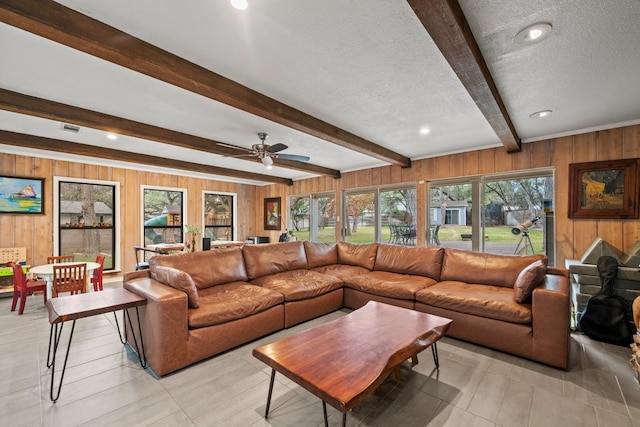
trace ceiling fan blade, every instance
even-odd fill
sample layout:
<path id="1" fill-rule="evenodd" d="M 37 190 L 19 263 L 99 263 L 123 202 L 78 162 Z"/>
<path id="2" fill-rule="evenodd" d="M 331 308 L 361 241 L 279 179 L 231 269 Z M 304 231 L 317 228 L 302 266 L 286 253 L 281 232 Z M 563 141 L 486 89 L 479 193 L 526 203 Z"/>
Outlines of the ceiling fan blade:
<path id="1" fill-rule="evenodd" d="M 284 144 L 280 143 L 276 144 L 271 146 L 269 146 L 268 151 L 271 153 L 276 153 L 280 151 L 282 151 L 288 148 L 288 146 Z"/>
<path id="2" fill-rule="evenodd" d="M 291 160 L 303 162 L 306 162 L 310 160 L 310 157 L 306 156 L 287 154 L 278 154 L 273 156 L 274 157 L 281 159 L 287 160 Z"/>

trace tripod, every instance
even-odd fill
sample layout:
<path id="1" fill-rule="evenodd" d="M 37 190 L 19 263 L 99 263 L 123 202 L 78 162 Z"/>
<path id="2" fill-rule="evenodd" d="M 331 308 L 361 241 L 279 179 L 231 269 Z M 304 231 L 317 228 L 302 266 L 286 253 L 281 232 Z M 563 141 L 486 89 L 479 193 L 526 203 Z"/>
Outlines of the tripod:
<path id="1" fill-rule="evenodd" d="M 535 253 L 528 231 L 528 229 L 525 229 L 522 233 L 522 235 L 520 240 L 514 252 L 514 255 L 519 253 L 521 245 L 524 243 L 523 249 L 524 251 L 524 255 L 528 254 L 529 247 L 531 251 L 531 254 L 535 254 Z"/>

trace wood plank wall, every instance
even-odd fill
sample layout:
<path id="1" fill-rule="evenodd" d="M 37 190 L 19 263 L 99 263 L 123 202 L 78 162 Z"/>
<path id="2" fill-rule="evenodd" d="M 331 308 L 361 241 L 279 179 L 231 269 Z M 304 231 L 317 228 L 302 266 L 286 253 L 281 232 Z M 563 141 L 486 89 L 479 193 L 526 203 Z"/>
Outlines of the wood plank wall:
<path id="1" fill-rule="evenodd" d="M 175 175 L 101 166 L 11 154 L 0 153 L 0 175 L 45 178 L 45 215 L 0 215 L 0 247 L 27 247 L 27 262 L 31 265 L 45 264 L 47 256 L 53 254 L 53 176 L 80 178 L 120 182 L 120 211 L 121 231 L 120 242 L 121 270 L 126 271 L 132 270 L 135 264 L 133 246 L 140 244 L 141 232 L 141 185 L 182 188 L 187 188 L 187 217 L 185 223 L 202 225 L 202 190 L 238 193 L 238 238 L 242 239 L 254 233 L 250 228 L 253 223 L 251 216 L 243 214 L 251 209 L 253 205 L 247 201 L 254 199 L 255 186 Z"/>
<path id="2" fill-rule="evenodd" d="M 199 224 L 201 220 L 202 190 L 238 193 L 238 239 L 254 235 L 268 236 L 275 242 L 282 231 L 265 231 L 263 227 L 263 201 L 265 197 L 281 197 L 284 204 L 287 196 L 334 191 L 340 210 L 342 192 L 347 189 L 405 183 L 415 183 L 418 189 L 418 244 L 423 246 L 426 226 L 426 184 L 429 180 L 518 170 L 542 167 L 554 167 L 556 171 L 556 265 L 563 266 L 565 259 L 578 259 L 597 236 L 624 251 L 640 239 L 640 220 L 568 220 L 568 179 L 570 163 L 613 159 L 640 158 L 640 125 L 627 127 L 570 136 L 524 144 L 521 153 L 509 154 L 501 147 L 414 161 L 411 168 L 388 166 L 347 173 L 340 180 L 324 176 L 297 181 L 292 185 L 252 186 L 176 175 L 164 174 L 0 153 L 0 174 L 46 178 L 45 215 L 0 215 L 0 247 L 27 246 L 27 262 L 34 265 L 45 262 L 47 256 L 53 253 L 53 176 L 117 181 L 121 183 L 121 264 L 124 271 L 130 270 L 135 262 L 132 248 L 139 243 L 141 232 L 140 215 L 140 185 L 146 185 L 188 188 L 187 224 Z"/>
<path id="3" fill-rule="evenodd" d="M 262 211 L 262 200 L 266 197 L 282 197 L 284 205 L 287 196 L 330 191 L 335 191 L 338 202 L 344 190 L 360 187 L 382 186 L 400 183 L 416 183 L 418 191 L 418 220 L 417 227 L 420 245 L 424 244 L 426 224 L 426 184 L 429 180 L 513 171 L 544 167 L 555 167 L 556 266 L 564 266 L 565 259 L 579 259 L 596 237 L 600 237 L 622 251 L 627 250 L 640 239 L 640 220 L 590 219 L 572 220 L 568 218 L 568 194 L 569 164 L 574 163 L 617 159 L 640 158 L 640 125 L 624 127 L 563 137 L 523 144 L 522 152 L 509 154 L 501 147 L 414 161 L 412 167 L 404 169 L 396 166 L 388 166 L 347 173 L 337 180 L 325 177 L 296 181 L 293 186 L 274 185 L 257 188 L 256 210 Z M 258 230 L 260 235 L 269 235 L 272 240 L 277 238 L 280 232 L 264 231 L 261 216 L 256 216 L 254 224 L 250 228 Z"/>

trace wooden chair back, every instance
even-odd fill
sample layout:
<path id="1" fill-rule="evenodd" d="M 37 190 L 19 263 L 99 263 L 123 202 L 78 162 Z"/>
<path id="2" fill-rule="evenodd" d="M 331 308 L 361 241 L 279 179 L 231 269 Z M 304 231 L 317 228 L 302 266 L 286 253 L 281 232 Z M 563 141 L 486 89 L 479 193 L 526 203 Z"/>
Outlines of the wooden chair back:
<path id="1" fill-rule="evenodd" d="M 70 262 L 74 262 L 74 256 L 72 255 L 63 255 L 61 256 L 48 256 L 47 259 L 47 264 L 61 263 Z"/>
<path id="2" fill-rule="evenodd" d="M 72 294 L 86 293 L 87 291 L 86 263 L 76 264 L 54 265 L 53 268 L 52 293 L 52 297 L 57 297 L 60 293 L 69 292 Z"/>
<path id="3" fill-rule="evenodd" d="M 105 260 L 105 256 L 101 255 L 97 255 L 95 262 L 101 266 L 98 268 L 93 270 L 92 276 L 90 280 L 93 286 L 94 291 L 103 291 L 103 273 Z"/>

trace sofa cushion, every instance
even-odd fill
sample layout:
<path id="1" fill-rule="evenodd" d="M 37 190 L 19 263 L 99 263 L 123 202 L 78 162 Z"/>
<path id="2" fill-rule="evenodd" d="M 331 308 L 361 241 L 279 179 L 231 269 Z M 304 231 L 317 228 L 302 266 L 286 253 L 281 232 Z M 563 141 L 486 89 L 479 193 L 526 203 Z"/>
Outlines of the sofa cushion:
<path id="1" fill-rule="evenodd" d="M 307 269 L 308 265 L 303 243 L 302 241 L 294 241 L 281 243 L 250 245 L 244 245 L 242 250 L 249 279 L 255 279 L 264 276 L 292 270 L 303 269 Z"/>
<path id="2" fill-rule="evenodd" d="M 252 281 L 251 283 L 284 294 L 284 301 L 294 301 L 312 298 L 329 292 L 342 287 L 343 283 L 340 279 L 310 270 L 294 270 L 261 277 Z"/>
<path id="3" fill-rule="evenodd" d="M 435 280 L 428 277 L 395 273 L 383 271 L 375 271 L 345 279 L 345 287 L 355 289 L 370 294 L 398 299 L 415 300 L 415 293 L 420 290 L 435 284 Z"/>
<path id="4" fill-rule="evenodd" d="M 409 247 L 385 244 L 379 244 L 377 250 L 375 265 L 373 270 L 380 271 L 385 271 L 429 277 L 435 280 L 439 280 L 444 250 L 439 247 Z"/>
<path id="5" fill-rule="evenodd" d="M 156 266 L 166 266 L 176 268 L 186 272 L 191 275 L 194 283 L 198 289 L 202 289 L 221 284 L 239 281 L 244 281 L 248 280 L 241 248 L 237 247 L 234 248 L 195 252 L 165 256 L 156 256 L 150 259 L 150 273 L 152 278 L 155 278 L 155 272 Z"/>
<path id="6" fill-rule="evenodd" d="M 154 278 L 159 282 L 184 292 L 187 294 L 189 308 L 199 308 L 199 296 L 195 285 L 190 275 L 184 271 L 165 266 L 154 266 Z"/>
<path id="7" fill-rule="evenodd" d="M 338 249 L 336 243 L 320 243 L 305 241 L 303 243 L 307 259 L 309 269 L 329 265 L 337 264 L 338 260 Z"/>
<path id="8" fill-rule="evenodd" d="M 427 305 L 462 313 L 509 322 L 527 324 L 532 322 L 531 306 L 527 304 L 520 304 L 514 301 L 513 290 L 500 286 L 482 285 L 453 281 L 444 281 L 416 292 L 416 300 Z"/>
<path id="9" fill-rule="evenodd" d="M 500 255 L 445 248 L 440 279 L 442 281 L 457 281 L 471 283 L 476 283 L 513 288 L 516 280 L 521 271 L 530 264 L 541 259 L 546 267 L 547 259 L 545 255 L 517 256 Z"/>
<path id="10" fill-rule="evenodd" d="M 234 282 L 201 290 L 199 294 L 200 298 L 200 305 L 199 309 L 188 310 L 188 324 L 190 329 L 210 326 L 244 318 L 263 311 L 283 302 L 283 294 L 242 282 Z"/>
<path id="11" fill-rule="evenodd" d="M 530 298 L 534 288 L 540 284 L 544 280 L 546 273 L 546 268 L 542 261 L 539 260 L 532 263 L 522 270 L 516 280 L 514 287 L 514 298 L 516 302 L 522 303 Z"/>
<path id="12" fill-rule="evenodd" d="M 378 243 L 360 244 L 355 244 L 344 242 L 337 242 L 338 250 L 338 263 L 342 264 L 360 266 L 372 270 L 374 267 Z"/>
<path id="13" fill-rule="evenodd" d="M 328 265 L 320 267 L 313 268 L 313 271 L 339 278 L 343 281 L 348 278 L 358 275 L 363 274 L 370 272 L 371 271 L 363 267 L 351 265 L 333 264 L 335 265 Z"/>

